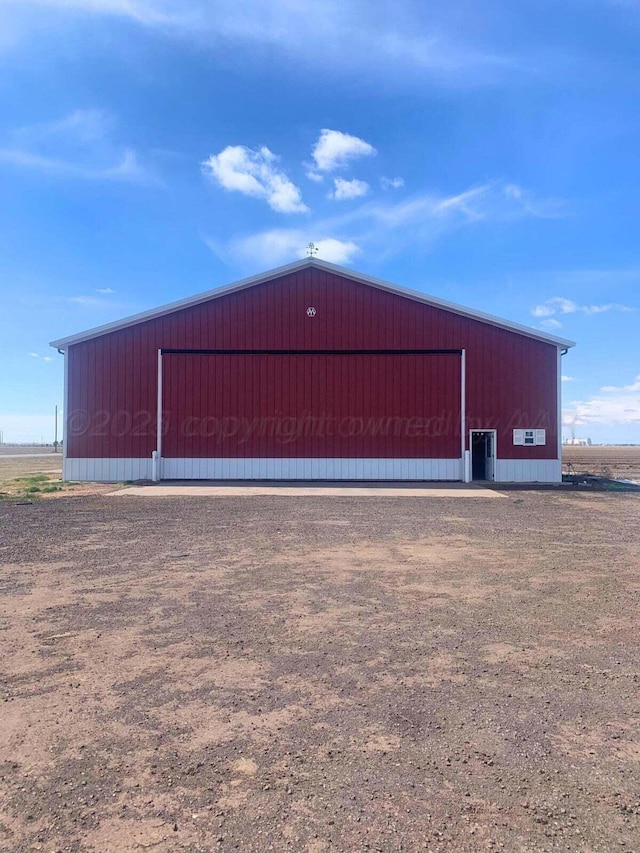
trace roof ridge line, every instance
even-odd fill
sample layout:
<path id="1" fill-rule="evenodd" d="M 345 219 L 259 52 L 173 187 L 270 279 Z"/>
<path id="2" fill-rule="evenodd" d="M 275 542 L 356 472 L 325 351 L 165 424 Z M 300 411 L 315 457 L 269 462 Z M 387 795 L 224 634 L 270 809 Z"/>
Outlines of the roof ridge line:
<path id="1" fill-rule="evenodd" d="M 118 331 L 122 329 L 185 309 L 293 273 L 310 266 L 336 274 L 351 280 L 411 299 L 437 308 L 564 348 L 575 347 L 575 342 L 550 335 L 527 326 L 522 325 L 417 291 L 313 257 L 305 257 L 294 262 L 179 300 L 142 312 L 69 336 L 52 341 L 49 345 L 57 349 L 64 349 L 68 346 Z"/>

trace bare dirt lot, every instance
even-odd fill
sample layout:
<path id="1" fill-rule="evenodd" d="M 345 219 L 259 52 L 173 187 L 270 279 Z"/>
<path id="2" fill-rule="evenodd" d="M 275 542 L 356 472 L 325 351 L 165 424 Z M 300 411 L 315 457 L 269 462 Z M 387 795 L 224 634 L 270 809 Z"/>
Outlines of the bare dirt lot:
<path id="1" fill-rule="evenodd" d="M 565 472 L 569 470 L 569 464 L 575 472 L 588 472 L 594 474 L 635 480 L 640 482 L 640 445 L 636 446 L 619 446 L 563 447 L 563 467 Z"/>
<path id="2" fill-rule="evenodd" d="M 0 455 L 0 483 L 14 478 L 27 477 L 39 474 L 46 474 L 53 478 L 60 478 L 62 470 L 62 458 L 60 454 L 56 455 L 37 456 L 27 455 Z"/>
<path id="3" fill-rule="evenodd" d="M 1 609 L 0 848 L 4 851 L 310 851 L 603 851 L 640 849 L 640 501 L 636 495 L 517 492 L 502 500 L 381 498 L 216 498 L 58 497 L 22 506 L 0 504 Z"/>

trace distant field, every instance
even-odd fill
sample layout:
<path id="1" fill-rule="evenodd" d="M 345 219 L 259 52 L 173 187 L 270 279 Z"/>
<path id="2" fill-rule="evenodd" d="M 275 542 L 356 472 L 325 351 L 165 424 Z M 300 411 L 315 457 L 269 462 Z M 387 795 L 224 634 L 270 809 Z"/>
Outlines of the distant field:
<path id="1" fill-rule="evenodd" d="M 45 474 L 60 477 L 62 469 L 62 454 L 47 456 L 31 456 L 25 455 L 15 458 L 0 453 L 0 484 L 4 481 L 19 477 L 27 477 L 40 474 Z"/>
<path id="2" fill-rule="evenodd" d="M 566 472 L 570 464 L 576 472 L 588 472 L 593 474 L 640 480 L 640 445 L 636 446 L 603 446 L 581 447 L 563 447 L 563 467 Z"/>
<path id="3" fill-rule="evenodd" d="M 55 455 L 52 446 L 40 445 L 0 445 L 0 457 L 6 456 L 25 455 Z M 61 456 L 61 449 L 57 455 Z"/>

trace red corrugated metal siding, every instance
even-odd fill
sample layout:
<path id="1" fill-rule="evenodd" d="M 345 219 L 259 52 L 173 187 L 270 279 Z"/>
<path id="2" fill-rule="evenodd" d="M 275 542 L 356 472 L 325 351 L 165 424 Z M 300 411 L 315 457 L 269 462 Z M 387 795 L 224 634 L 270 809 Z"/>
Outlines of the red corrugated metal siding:
<path id="1" fill-rule="evenodd" d="M 512 445 L 513 428 L 547 428 L 547 446 L 525 448 L 528 459 L 556 458 L 557 439 L 556 406 L 557 350 L 554 346 L 311 267 L 305 270 L 69 347 L 69 413 L 67 453 L 70 457 L 93 458 L 149 457 L 156 444 L 156 377 L 158 348 L 306 350 L 411 349 L 467 349 L 467 428 L 497 428 L 499 458 L 522 458 L 523 448 Z M 457 382 L 453 374 L 438 385 L 437 406 L 448 407 L 459 442 L 459 429 L 455 415 Z M 181 406 L 202 407 L 201 385 L 187 372 L 196 370 L 195 362 L 185 364 Z M 292 394 L 305 385 L 303 362 L 296 364 L 286 393 Z M 336 371 L 332 378 L 337 400 L 347 387 Z M 330 445 L 317 446 L 317 454 L 330 457 Z M 269 367 L 261 364 L 260 382 L 266 383 Z M 316 307 L 316 316 L 310 319 L 305 312 L 308 306 Z M 229 361 L 224 368 L 230 378 L 232 366 Z M 381 385 L 372 392 L 384 397 Z M 253 389 L 256 377 L 246 378 Z"/>
<path id="2" fill-rule="evenodd" d="M 163 440 L 163 455 L 169 458 L 257 458 L 274 457 L 297 458 L 458 458 L 461 446 L 453 421 L 460 422 L 460 355 L 179 355 L 165 355 L 163 378 L 166 433 Z"/>

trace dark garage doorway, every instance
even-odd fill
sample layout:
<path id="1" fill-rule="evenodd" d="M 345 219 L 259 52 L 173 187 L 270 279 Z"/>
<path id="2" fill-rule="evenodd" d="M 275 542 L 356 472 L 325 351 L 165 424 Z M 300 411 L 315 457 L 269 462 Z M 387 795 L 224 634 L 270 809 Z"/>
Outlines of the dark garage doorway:
<path id="1" fill-rule="evenodd" d="M 471 430 L 471 473 L 473 481 L 491 481 L 495 479 L 495 430 Z"/>

